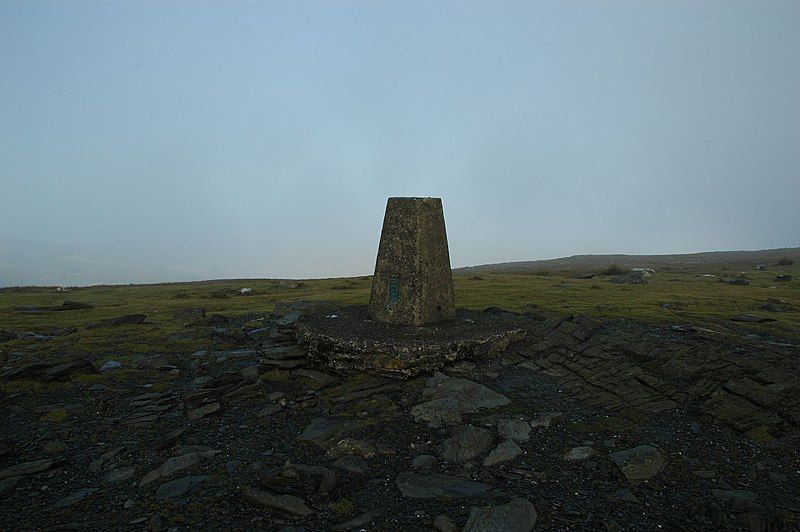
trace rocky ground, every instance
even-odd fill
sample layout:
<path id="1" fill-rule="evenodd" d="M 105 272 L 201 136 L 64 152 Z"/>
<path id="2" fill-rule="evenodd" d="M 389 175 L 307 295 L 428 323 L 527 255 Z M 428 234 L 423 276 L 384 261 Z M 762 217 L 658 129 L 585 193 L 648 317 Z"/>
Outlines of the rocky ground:
<path id="1" fill-rule="evenodd" d="M 800 527 L 800 454 L 798 446 L 800 415 L 800 347 L 791 341 L 739 332 L 723 334 L 691 326 L 650 326 L 626 320 L 600 322 L 580 317 L 512 316 L 493 308 L 490 313 L 522 323 L 528 336 L 499 354 L 483 354 L 445 366 L 439 372 L 406 380 L 361 373 L 338 374 L 324 366 L 311 364 L 293 336 L 297 320 L 315 306 L 277 306 L 276 313 L 234 318 L 185 313 L 185 336 L 203 339 L 206 349 L 192 353 L 165 353 L 154 344 L 151 354 L 120 363 L 70 356 L 42 359 L 23 349 L 4 355 L 0 455 L 0 529 L 57 528 L 128 529 L 411 530 L 792 530 Z M 136 316 L 93 325 L 97 327 L 135 327 L 146 318 Z M 4 331 L 5 338 L 19 338 L 20 331 Z M 83 334 L 82 329 L 50 334 Z"/>

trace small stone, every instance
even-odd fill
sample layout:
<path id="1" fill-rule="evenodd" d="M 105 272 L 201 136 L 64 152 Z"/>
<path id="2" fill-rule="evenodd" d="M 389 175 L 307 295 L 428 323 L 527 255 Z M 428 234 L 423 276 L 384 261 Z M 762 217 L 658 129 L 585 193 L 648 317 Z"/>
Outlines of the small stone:
<path id="1" fill-rule="evenodd" d="M 609 455 L 629 481 L 636 481 L 650 479 L 658 473 L 666 462 L 666 460 L 662 453 L 656 448 L 650 445 L 641 445 L 633 448 L 615 452 Z"/>
<path id="2" fill-rule="evenodd" d="M 196 420 L 201 418 L 220 409 L 220 403 L 212 403 L 188 411 L 187 416 L 189 420 Z"/>
<path id="3" fill-rule="evenodd" d="M 363 530 L 365 526 L 370 524 L 385 513 L 385 509 L 381 507 L 364 513 L 346 521 L 333 526 L 332 530 L 337 531 L 342 530 L 361 529 Z"/>
<path id="4" fill-rule="evenodd" d="M 565 460 L 576 461 L 585 460 L 596 455 L 597 454 L 596 450 L 589 446 L 580 446 L 570 449 L 564 456 Z"/>
<path id="5" fill-rule="evenodd" d="M 563 415 L 559 412 L 547 412 L 539 415 L 535 418 L 530 421 L 530 425 L 532 428 L 545 427 L 549 427 L 553 419 L 554 419 Z"/>
<path id="6" fill-rule="evenodd" d="M 65 443 L 58 440 L 54 440 L 44 443 L 41 449 L 47 454 L 58 454 L 62 453 L 67 450 L 68 447 Z"/>
<path id="7" fill-rule="evenodd" d="M 511 439 L 516 441 L 523 442 L 529 441 L 531 428 L 527 421 L 520 419 L 512 420 L 502 419 L 497 421 L 498 434 L 503 438 Z"/>
<path id="8" fill-rule="evenodd" d="M 529 532 L 535 527 L 537 516 L 536 508 L 527 498 L 518 498 L 504 505 L 484 507 L 473 507 L 462 532 Z"/>
<path id="9" fill-rule="evenodd" d="M 445 397 L 416 405 L 411 409 L 411 413 L 415 421 L 420 422 L 427 422 L 430 427 L 435 428 L 442 426 L 456 425 L 462 423 L 462 409 L 457 398 L 451 397 Z"/>
<path id="10" fill-rule="evenodd" d="M 359 474 L 366 473 L 369 469 L 368 463 L 361 457 L 353 455 L 348 455 L 340 458 L 333 462 L 332 465 L 340 469 L 353 473 Z"/>
<path id="11" fill-rule="evenodd" d="M 182 496 L 192 490 L 206 479 L 208 476 L 186 476 L 165 483 L 160 486 L 156 492 L 155 496 L 157 500 L 164 500 L 171 499 Z"/>
<path id="12" fill-rule="evenodd" d="M 437 458 L 431 455 L 427 455 L 423 454 L 415 457 L 412 461 L 412 468 L 418 470 L 426 470 L 431 469 L 435 466 L 437 462 Z"/>
<path id="13" fill-rule="evenodd" d="M 274 495 L 265 491 L 259 490 L 252 488 L 247 488 L 243 493 L 243 497 L 249 502 L 257 506 L 280 510 L 292 514 L 302 516 L 312 515 L 315 511 L 308 507 L 303 499 L 290 495 Z"/>
<path id="14" fill-rule="evenodd" d="M 504 462 L 512 460 L 522 453 L 522 449 L 511 439 L 506 439 L 490 452 L 483 462 L 483 467 L 489 467 Z"/>
<path id="15" fill-rule="evenodd" d="M 397 477 L 396 484 L 404 496 L 411 498 L 442 498 L 446 499 L 463 498 L 478 498 L 491 497 L 497 494 L 492 486 L 485 484 L 471 481 L 448 475 L 431 473 L 426 474 L 411 472 L 402 472 Z"/>
<path id="16" fill-rule="evenodd" d="M 162 529 L 162 524 L 160 518 L 156 513 L 147 521 L 147 529 L 151 532 L 160 532 Z"/>
<path id="17" fill-rule="evenodd" d="M 102 372 L 121 368 L 122 367 L 122 363 L 118 361 L 113 360 L 109 360 L 104 363 L 98 370 Z"/>
<path id="18" fill-rule="evenodd" d="M 119 483 L 132 478 L 135 472 L 135 467 L 129 467 L 117 469 L 110 471 L 104 476 L 103 481 L 104 484 L 114 484 Z"/>
<path id="19" fill-rule="evenodd" d="M 464 462 L 475 458 L 487 450 L 492 443 L 493 437 L 491 433 L 485 429 L 472 426 L 473 425 L 463 425 L 453 428 L 451 437 L 442 442 L 441 451 L 442 457 L 449 462 Z"/>
<path id="20" fill-rule="evenodd" d="M 54 459 L 45 459 L 41 460 L 20 463 L 10 467 L 0 470 L 0 478 L 3 478 L 15 476 L 24 476 L 38 473 L 52 469 L 63 464 L 64 460 Z"/>
<path id="21" fill-rule="evenodd" d="M 376 455 L 377 451 L 375 444 L 369 441 L 350 438 L 346 438 L 339 441 L 326 452 L 326 457 L 330 459 L 338 458 L 347 455 L 356 455 L 365 458 L 370 458 Z"/>
<path id="22" fill-rule="evenodd" d="M 438 531 L 443 532 L 458 532 L 458 527 L 455 522 L 446 515 L 440 514 L 434 520 L 433 525 Z"/>
<path id="23" fill-rule="evenodd" d="M 65 508 L 73 505 L 87 498 L 88 496 L 97 491 L 97 489 L 93 488 L 82 488 L 63 498 L 59 500 L 54 504 L 52 508 L 56 509 L 61 508 Z"/>
<path id="24" fill-rule="evenodd" d="M 638 500 L 629 488 L 619 488 L 615 493 L 616 498 L 621 501 L 626 502 L 638 502 Z"/>

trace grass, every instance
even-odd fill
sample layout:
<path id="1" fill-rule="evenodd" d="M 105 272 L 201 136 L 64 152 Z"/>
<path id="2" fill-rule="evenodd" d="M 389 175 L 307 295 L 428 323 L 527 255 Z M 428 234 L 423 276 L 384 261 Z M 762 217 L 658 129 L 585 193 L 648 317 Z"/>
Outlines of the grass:
<path id="1" fill-rule="evenodd" d="M 0 360 L 16 350 L 56 356 L 75 354 L 98 360 L 114 359 L 122 362 L 153 353 L 189 353 L 208 347 L 207 340 L 171 317 L 175 310 L 190 307 L 204 307 L 207 314 L 218 313 L 252 319 L 271 311 L 276 302 L 302 299 L 335 301 L 345 304 L 365 304 L 370 297 L 371 277 L 358 277 L 347 279 L 326 279 L 283 282 L 272 280 L 245 280 L 74 288 L 65 294 L 48 287 L 7 288 L 0 291 L 0 329 L 45 332 L 49 328 L 78 327 L 78 333 L 46 340 L 19 339 L 0 343 Z M 585 314 L 600 319 L 627 318 L 653 324 L 687 323 L 723 331 L 734 326 L 727 318 L 737 314 L 760 314 L 775 318 L 776 322 L 735 326 L 788 338 L 800 338 L 800 312 L 770 313 L 759 308 L 770 298 L 781 299 L 800 308 L 800 281 L 774 282 L 777 272 L 800 278 L 800 266 L 768 267 L 762 271 L 740 264 L 662 266 L 648 280 L 648 285 L 613 284 L 607 278 L 581 279 L 571 278 L 568 272 L 550 272 L 546 275 L 507 274 L 455 275 L 454 280 L 457 306 L 473 309 L 495 306 L 515 311 L 537 310 L 551 315 Z M 11 307 L 60 305 L 65 299 L 94 304 L 92 309 L 57 312 L 28 313 L 15 311 Z M 135 313 L 147 314 L 146 324 L 84 329 L 86 325 L 111 317 Z M 719 277 L 736 277 L 744 269 L 750 282 L 747 287 L 718 282 Z M 280 382 L 285 376 L 273 371 L 266 377 Z M 240 295 L 238 289 L 252 288 L 253 295 Z M 221 293 L 231 294 L 226 298 L 212 297 Z M 710 273 L 717 277 L 701 277 Z"/>
<path id="2" fill-rule="evenodd" d="M 337 515 L 342 516 L 347 516 L 353 513 L 355 509 L 355 504 L 350 499 L 342 498 L 336 501 L 328 503 L 330 509 L 334 511 Z"/>

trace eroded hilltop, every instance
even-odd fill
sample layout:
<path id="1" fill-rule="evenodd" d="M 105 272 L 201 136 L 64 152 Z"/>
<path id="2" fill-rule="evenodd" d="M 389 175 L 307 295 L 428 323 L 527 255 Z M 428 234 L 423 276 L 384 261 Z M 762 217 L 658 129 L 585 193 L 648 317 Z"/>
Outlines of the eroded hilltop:
<path id="1" fill-rule="evenodd" d="M 83 354 L 41 357 L 34 350 L 9 352 L 3 370 L 0 525 L 5 529 L 59 527 L 179 529 L 208 528 L 430 530 L 562 529 L 566 530 L 679 529 L 789 530 L 800 523 L 800 461 L 797 450 L 800 403 L 800 350 L 794 341 L 732 328 L 723 333 L 700 327 L 647 325 L 636 321 L 516 314 L 489 308 L 494 318 L 521 322 L 528 336 L 500 353 L 482 353 L 449 364 L 432 374 L 404 380 L 363 373 L 336 373 L 322 363 L 310 361 L 293 333 L 303 314 L 331 313 L 331 306 L 316 304 L 277 305 L 276 312 L 233 317 L 188 311 L 176 317 L 187 326 L 163 339 L 166 345 L 178 336 L 206 346 L 194 352 L 168 353 L 153 344 L 150 351 L 122 361 Z M 144 317 L 95 324 L 102 330 L 128 331 L 147 325 Z M 97 327 L 50 333 L 93 336 Z"/>

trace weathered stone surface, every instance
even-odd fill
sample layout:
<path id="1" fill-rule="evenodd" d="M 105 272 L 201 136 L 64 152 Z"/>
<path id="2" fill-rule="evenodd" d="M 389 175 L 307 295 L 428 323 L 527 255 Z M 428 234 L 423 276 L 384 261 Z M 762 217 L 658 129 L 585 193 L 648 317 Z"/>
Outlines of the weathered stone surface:
<path id="1" fill-rule="evenodd" d="M 411 409 L 411 413 L 415 421 L 422 422 L 427 422 L 429 426 L 434 427 L 460 424 L 462 421 L 462 411 L 468 409 L 469 405 L 454 397 L 445 397 L 418 404 Z"/>
<path id="2" fill-rule="evenodd" d="M 597 453 L 595 449 L 589 446 L 579 446 L 571 449 L 566 453 L 565 452 L 564 459 L 572 461 L 578 461 L 585 460 L 596 455 Z"/>
<path id="3" fill-rule="evenodd" d="M 124 481 L 129 479 L 134 476 L 135 470 L 134 466 L 111 470 L 103 476 L 103 482 L 106 484 L 116 484 Z"/>
<path id="4" fill-rule="evenodd" d="M 534 505 L 527 498 L 518 498 L 504 505 L 483 507 L 473 507 L 462 532 L 529 532 L 535 527 L 537 519 L 537 513 Z"/>
<path id="5" fill-rule="evenodd" d="M 266 508 L 280 510 L 292 514 L 302 516 L 307 516 L 313 514 L 314 510 L 307 506 L 306 502 L 302 499 L 298 497 L 290 495 L 274 495 L 268 492 L 252 488 L 248 488 L 243 493 L 244 498 L 252 504 Z"/>
<path id="6" fill-rule="evenodd" d="M 49 470 L 64 464 L 65 460 L 53 459 L 44 459 L 21 463 L 1 470 L 0 471 L 0 478 L 3 478 L 15 476 L 25 476 L 38 473 Z"/>
<path id="7" fill-rule="evenodd" d="M 656 475 L 661 469 L 667 460 L 658 449 L 650 445 L 641 445 L 633 448 L 615 452 L 609 455 L 629 481 L 637 481 L 649 479 Z"/>
<path id="8" fill-rule="evenodd" d="M 382 322 L 417 326 L 455 318 L 455 304 L 446 233 L 441 200 L 437 198 L 396 198 L 388 198 L 373 281 L 369 309 L 372 318 Z"/>
<path id="9" fill-rule="evenodd" d="M 57 509 L 69 507 L 85 499 L 98 490 L 95 488 L 82 488 L 58 500 L 52 507 L 53 509 Z"/>
<path id="10" fill-rule="evenodd" d="M 358 428 L 358 423 L 357 421 L 339 417 L 323 417 L 312 420 L 306 427 L 300 435 L 298 439 L 312 442 L 323 448 L 329 448 Z"/>
<path id="11" fill-rule="evenodd" d="M 487 450 L 493 441 L 493 436 L 488 430 L 468 425 L 453 427 L 452 436 L 442 442 L 441 450 L 441 454 L 444 460 L 451 462 L 464 462 L 475 458 Z"/>
<path id="12" fill-rule="evenodd" d="M 458 399 L 460 405 L 468 405 L 462 408 L 463 413 L 473 413 L 483 409 L 489 409 L 509 404 L 510 400 L 504 395 L 494 391 L 483 385 L 470 380 L 458 377 L 448 377 L 442 374 L 438 374 L 427 381 L 428 385 L 422 395 L 432 400 L 443 398 L 453 398 Z"/>
<path id="13" fill-rule="evenodd" d="M 220 408 L 220 403 L 209 403 L 211 404 L 204 405 L 188 411 L 187 416 L 189 420 L 194 420 L 202 418 L 211 413 L 218 411 Z"/>
<path id="14" fill-rule="evenodd" d="M 414 327 L 378 322 L 370 319 L 365 306 L 353 306 L 339 309 L 335 317 L 313 316 L 298 323 L 296 329 L 297 339 L 307 350 L 309 360 L 325 363 L 339 371 L 363 370 L 387 375 L 404 377 L 433 372 L 454 361 L 481 356 L 492 357 L 502 353 L 514 342 L 524 339 L 526 332 L 520 322 L 469 310 L 459 309 L 455 319 L 433 325 Z"/>
<path id="15" fill-rule="evenodd" d="M 515 419 L 511 420 L 507 419 L 501 419 L 496 422 L 498 433 L 501 437 L 521 442 L 525 442 L 529 441 L 530 437 L 531 426 L 524 419 Z"/>
<path id="16" fill-rule="evenodd" d="M 511 439 L 506 439 L 491 451 L 488 456 L 484 459 L 483 466 L 488 467 L 507 461 L 512 460 L 522 453 L 522 449 Z"/>
<path id="17" fill-rule="evenodd" d="M 176 498 L 186 494 L 192 490 L 207 478 L 207 476 L 200 475 L 202 476 L 186 476 L 165 483 L 160 486 L 156 492 L 155 496 L 157 500 L 164 500 Z"/>
<path id="18" fill-rule="evenodd" d="M 396 484 L 405 497 L 425 499 L 430 498 L 483 498 L 495 496 L 493 487 L 483 483 L 475 482 L 448 475 L 431 473 L 425 474 L 410 472 L 402 472 L 397 477 Z"/>

